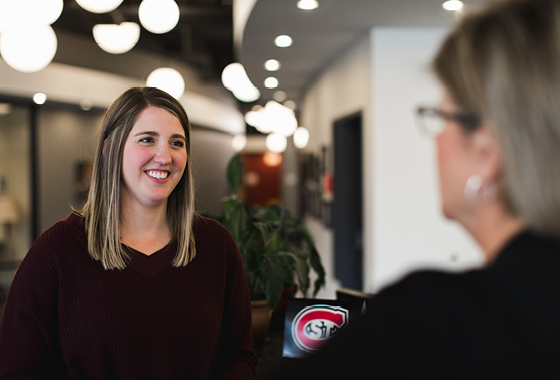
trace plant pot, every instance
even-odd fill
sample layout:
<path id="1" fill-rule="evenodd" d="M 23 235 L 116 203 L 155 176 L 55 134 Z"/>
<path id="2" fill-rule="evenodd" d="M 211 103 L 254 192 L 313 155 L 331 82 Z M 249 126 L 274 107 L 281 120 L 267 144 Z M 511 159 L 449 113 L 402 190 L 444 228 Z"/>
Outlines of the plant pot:
<path id="1" fill-rule="evenodd" d="M 255 300 L 251 301 L 252 311 L 252 326 L 253 336 L 255 343 L 264 342 L 268 337 L 268 333 L 270 321 L 270 309 L 266 300 Z"/>
<path id="2" fill-rule="evenodd" d="M 276 308 L 273 312 L 271 317 L 270 326 L 271 331 L 284 331 L 285 317 L 287 309 L 288 300 L 297 292 L 298 286 L 295 284 L 291 290 L 288 286 L 284 287 L 283 291 L 282 296 Z"/>

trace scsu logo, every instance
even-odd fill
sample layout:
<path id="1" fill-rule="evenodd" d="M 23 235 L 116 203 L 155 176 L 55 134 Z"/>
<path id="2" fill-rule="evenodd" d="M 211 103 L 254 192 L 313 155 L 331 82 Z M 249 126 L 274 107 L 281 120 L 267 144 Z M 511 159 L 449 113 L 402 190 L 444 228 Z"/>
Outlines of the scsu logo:
<path id="1" fill-rule="evenodd" d="M 329 339 L 341 329 L 347 325 L 349 312 L 345 309 L 339 306 L 335 306 L 318 304 L 318 305 L 305 306 L 295 317 L 292 324 L 292 337 L 297 346 L 304 351 L 311 352 L 318 349 Z"/>

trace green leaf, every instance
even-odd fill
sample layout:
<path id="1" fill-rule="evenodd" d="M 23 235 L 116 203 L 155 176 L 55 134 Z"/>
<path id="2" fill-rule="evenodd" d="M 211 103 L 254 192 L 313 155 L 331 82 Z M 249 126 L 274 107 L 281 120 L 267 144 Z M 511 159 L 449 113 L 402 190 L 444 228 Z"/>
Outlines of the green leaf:
<path id="1" fill-rule="evenodd" d="M 302 251 L 293 247 L 293 252 L 288 252 L 284 251 L 279 253 L 279 255 L 284 256 L 288 258 L 292 261 L 298 280 L 300 288 L 305 295 L 309 287 L 309 277 L 310 269 L 305 256 L 306 256 L 304 251 L 302 255 Z"/>
<path id="2" fill-rule="evenodd" d="M 230 196 L 236 196 L 239 187 L 240 187 L 242 180 L 242 169 L 243 165 L 241 159 L 241 155 L 237 152 L 230 160 L 228 164 L 227 171 L 227 180 L 229 188 L 229 192 Z"/>
<path id="3" fill-rule="evenodd" d="M 270 308 L 274 311 L 282 295 L 284 284 L 284 272 L 281 264 L 277 262 L 270 256 L 265 256 L 261 268 L 261 275 L 266 278 L 265 285 L 265 295 Z"/>
<path id="4" fill-rule="evenodd" d="M 246 230 L 247 220 L 247 215 L 245 210 L 243 201 L 239 200 L 235 198 L 229 198 L 222 202 L 224 225 L 229 231 L 232 235 L 238 245 L 242 245 L 242 239 L 243 235 Z"/>

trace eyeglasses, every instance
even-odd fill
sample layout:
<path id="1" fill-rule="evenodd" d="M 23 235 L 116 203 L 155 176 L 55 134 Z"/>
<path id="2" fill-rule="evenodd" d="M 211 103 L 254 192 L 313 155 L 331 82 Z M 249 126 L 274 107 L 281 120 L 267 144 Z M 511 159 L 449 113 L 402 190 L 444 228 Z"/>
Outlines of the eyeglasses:
<path id="1" fill-rule="evenodd" d="M 422 134 L 432 137 L 443 131 L 446 122 L 450 121 L 454 121 L 460 124 L 468 131 L 473 131 L 480 125 L 480 117 L 472 113 L 466 112 L 449 112 L 430 107 L 418 107 L 416 111 L 419 129 Z"/>

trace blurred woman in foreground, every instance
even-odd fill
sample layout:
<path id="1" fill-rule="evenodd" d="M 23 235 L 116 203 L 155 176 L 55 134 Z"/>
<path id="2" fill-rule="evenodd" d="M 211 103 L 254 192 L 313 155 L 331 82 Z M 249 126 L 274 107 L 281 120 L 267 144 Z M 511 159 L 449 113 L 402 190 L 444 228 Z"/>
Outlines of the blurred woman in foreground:
<path id="1" fill-rule="evenodd" d="M 483 250 L 487 264 L 484 268 L 461 274 L 450 274 L 432 271 L 416 273 L 382 292 L 375 298 L 365 318 L 343 331 L 321 352 L 305 362 L 302 371 L 316 378 L 424 378 L 475 379 L 547 378 L 560 376 L 560 206 L 560 0 L 510 0 L 491 3 L 479 11 L 464 16 L 442 45 L 433 62 L 433 68 L 445 91 L 438 109 L 420 108 L 418 113 L 425 118 L 440 118 L 442 128 L 436 138 L 442 208 L 445 216 L 458 222 L 473 236 Z"/>

